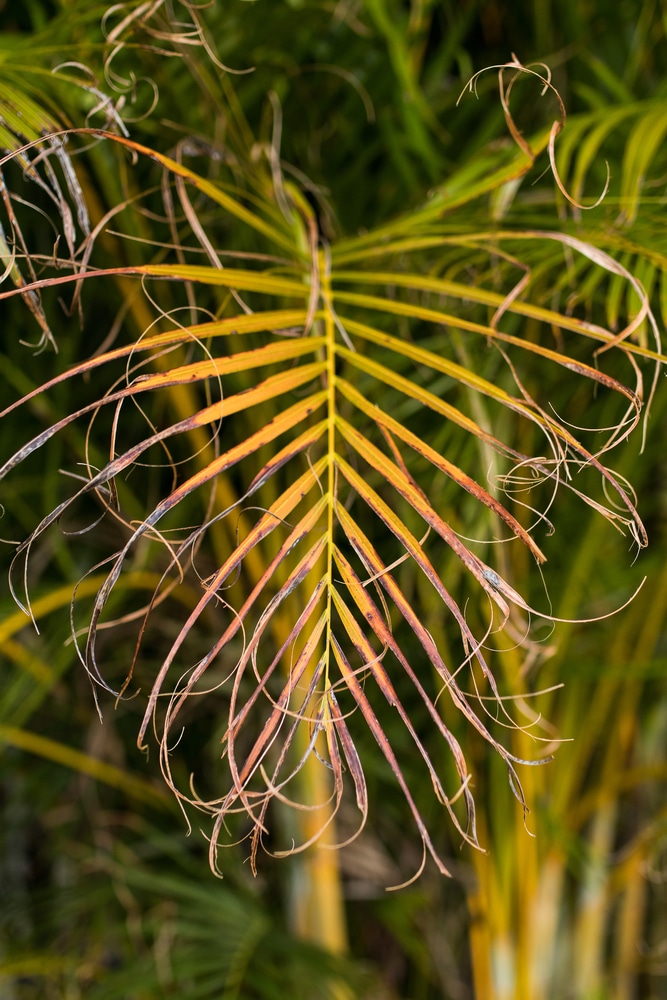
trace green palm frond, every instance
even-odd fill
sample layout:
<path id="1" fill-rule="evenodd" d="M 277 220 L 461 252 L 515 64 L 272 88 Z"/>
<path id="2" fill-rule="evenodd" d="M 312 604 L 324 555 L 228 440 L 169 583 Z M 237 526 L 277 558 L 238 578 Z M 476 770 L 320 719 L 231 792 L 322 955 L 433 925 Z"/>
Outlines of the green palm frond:
<path id="1" fill-rule="evenodd" d="M 350 991 L 365 989 L 370 976 L 350 960 L 296 940 L 283 928 L 281 915 L 258 895 L 241 886 L 197 881 L 198 860 L 155 828 L 147 828 L 152 839 L 128 845 L 115 856 L 99 851 L 93 855 L 83 847 L 85 869 L 79 879 L 56 891 L 41 889 L 35 915 L 35 945 L 28 948 L 17 932 L 2 939 L 12 947 L 0 957 L 0 981 L 4 990 L 22 997 L 61 995 L 98 1000 L 123 1000 L 129 996 L 137 1000 L 174 995 L 189 1000 L 215 995 L 230 1000 L 239 997 L 270 1000 L 285 995 L 309 995 L 334 1000 L 344 982 Z M 5 892 L 3 921 L 16 925 L 23 900 L 11 892 Z M 57 912 L 58 938 L 49 946 L 50 926 Z"/>

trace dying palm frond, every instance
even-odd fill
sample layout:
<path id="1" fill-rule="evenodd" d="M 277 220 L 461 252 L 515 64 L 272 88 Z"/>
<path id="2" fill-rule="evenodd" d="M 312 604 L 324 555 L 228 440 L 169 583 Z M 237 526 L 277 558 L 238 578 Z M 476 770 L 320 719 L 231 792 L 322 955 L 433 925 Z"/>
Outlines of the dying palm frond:
<path id="1" fill-rule="evenodd" d="M 70 368 L 1 413 L 6 418 L 39 395 L 66 383 L 74 394 L 94 375 L 108 388 L 28 441 L 0 469 L 3 477 L 58 435 L 87 424 L 85 468 L 78 487 L 52 510 L 17 550 L 12 581 L 14 596 L 30 615 L 30 556 L 60 521 L 75 520 L 82 501 L 91 496 L 123 541 L 94 567 L 104 571 L 82 643 L 74 598 L 72 634 L 94 688 L 122 697 L 132 692 L 156 606 L 198 576 L 199 595 L 167 645 L 140 724 L 139 746 L 154 728 L 165 780 L 181 802 L 212 815 L 211 865 L 224 838 L 251 837 L 253 866 L 259 845 L 269 837 L 272 801 L 318 815 L 316 826 L 298 843 L 267 843 L 272 852 L 293 853 L 316 841 L 340 808 L 349 782 L 363 828 L 370 803 L 357 735 L 362 718 L 398 782 L 427 854 L 447 872 L 386 721 L 396 714 L 430 779 L 436 798 L 464 841 L 478 845 L 470 771 L 451 722 L 461 714 L 505 761 L 514 793 L 523 803 L 517 756 L 497 738 L 497 723 L 517 728 L 484 651 L 492 633 L 546 609 L 533 609 L 494 565 L 498 542 L 516 541 L 540 564 L 545 558 L 537 538 L 552 529 L 546 511 L 563 487 L 643 546 L 647 539 L 629 488 L 607 465 L 606 453 L 638 424 L 644 396 L 640 359 L 655 354 L 632 337 L 642 321 L 658 333 L 642 286 L 610 256 L 574 237 L 540 230 L 459 231 L 455 209 L 522 176 L 538 151 L 524 140 L 511 158 L 502 150 L 439 190 L 424 208 L 369 233 L 327 245 L 309 202 L 283 178 L 272 152 L 255 165 L 246 191 L 233 179 L 214 183 L 179 162 L 122 137 L 96 132 L 95 136 L 157 162 L 163 171 L 163 200 L 177 261 L 103 270 L 90 269 L 34 282 L 26 290 L 121 278 L 142 282 L 156 310 L 157 330 Z M 543 304 L 544 292 L 567 258 L 577 257 L 608 280 L 626 281 L 640 300 L 636 319 L 620 333 Z M 183 734 L 196 733 L 193 704 L 220 688 L 229 694 L 221 741 L 221 776 L 192 775 L 184 787 L 173 764 Z M 548 408 L 548 372 L 591 386 L 591 399 L 617 393 L 626 411 L 614 426 L 574 430 Z M 117 617 L 113 599 L 126 568 L 150 560 L 163 574 L 148 605 Z M 404 581 L 405 566 L 428 581 L 430 611 L 456 623 L 459 648 L 439 649 Z M 99 640 L 109 628 L 127 626 L 139 622 L 134 653 L 127 652 L 125 676 L 115 682 L 106 676 Z M 415 699 L 452 762 L 444 771 L 413 718 Z M 135 509 L 143 487 L 126 488 L 129 474 L 162 484 L 148 511 Z M 436 571 L 443 545 L 457 558 L 463 582 L 455 588 Z M 469 507 L 484 511 L 489 531 L 476 543 L 467 536 Z M 603 365 L 614 351 L 625 361 L 632 389 Z M 319 771 L 319 794 L 310 799 L 301 779 L 306 765 Z M 537 429 L 543 447 L 524 453 L 522 426 Z M 226 257 L 215 242 L 229 230 L 238 242 Z M 496 479 L 488 483 L 478 454 L 492 455 Z M 519 505 L 502 498 L 502 485 L 522 491 Z M 22 563 L 22 591 L 13 581 Z M 100 441 L 107 426 L 107 459 Z M 538 336 L 521 333 L 526 321 Z"/>
<path id="2" fill-rule="evenodd" d="M 59 47 L 56 29 L 43 54 L 27 41 L 18 38 L 0 39 L 0 148 L 4 154 L 0 167 L 0 192 L 4 210 L 0 230 L 0 258 L 3 268 L 3 278 L 9 278 L 34 316 L 41 332 L 37 348 L 55 347 L 55 342 L 36 282 L 44 260 L 78 271 L 86 264 L 77 256 L 91 229 L 87 199 L 68 144 L 67 131 L 74 119 L 85 119 L 127 136 L 117 102 L 106 92 L 90 70 L 80 62 L 67 60 L 68 46 Z M 30 231 L 36 228 L 45 233 L 39 252 L 32 245 Z M 18 206 L 32 211 L 25 214 Z"/>

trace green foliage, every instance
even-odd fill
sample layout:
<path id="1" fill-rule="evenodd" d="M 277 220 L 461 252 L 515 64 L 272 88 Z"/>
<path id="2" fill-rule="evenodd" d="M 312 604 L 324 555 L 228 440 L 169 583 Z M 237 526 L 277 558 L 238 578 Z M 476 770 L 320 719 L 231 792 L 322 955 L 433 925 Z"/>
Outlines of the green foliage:
<path id="1" fill-rule="evenodd" d="M 109 1000 L 155 998 L 249 997 L 278 998 L 287 992 L 329 999 L 344 979 L 355 991 L 367 987 L 371 978 L 352 968 L 350 963 L 292 938 L 281 926 L 281 920 L 248 887 L 201 883 L 199 861 L 151 827 L 140 830 L 153 852 L 148 857 L 139 839 L 132 850 L 129 839 L 138 832 L 122 825 L 113 832 L 123 833 L 124 846 L 116 858 L 99 848 L 94 855 L 83 845 L 77 845 L 78 857 L 72 855 L 74 840 L 70 832 L 69 855 L 61 859 L 60 885 L 57 892 L 42 887 L 32 894 L 37 908 L 29 913 L 18 893 L 8 893 L 2 921 L 5 953 L 0 968 L 0 983 L 15 982 L 19 997 L 71 996 Z M 99 815 L 112 831 L 118 822 L 118 814 Z M 26 948 L 26 929 L 31 922 L 34 948 Z M 78 865 L 85 869 L 85 878 L 76 878 Z"/>

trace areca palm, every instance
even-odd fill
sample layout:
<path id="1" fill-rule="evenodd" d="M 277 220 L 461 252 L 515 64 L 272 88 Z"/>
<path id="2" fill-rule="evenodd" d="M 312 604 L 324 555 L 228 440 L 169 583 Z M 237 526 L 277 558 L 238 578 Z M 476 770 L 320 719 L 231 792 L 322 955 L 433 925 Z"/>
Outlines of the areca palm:
<path id="1" fill-rule="evenodd" d="M 356 235 L 337 237 L 320 192 L 287 176 L 278 141 L 281 108 L 274 99 L 272 140 L 258 143 L 230 94 L 224 147 L 196 142 L 174 157 L 118 134 L 79 129 L 79 135 L 138 157 L 144 194 L 129 173 L 121 206 L 94 223 L 98 241 L 113 240 L 123 263 L 96 267 L 93 241 L 70 245 L 65 275 L 14 279 L 23 298 L 64 286 L 112 282 L 122 291 L 139 333 L 68 368 L 5 409 L 5 418 L 67 384 L 78 401 L 6 458 L 4 476 L 62 436 L 81 451 L 77 479 L 18 548 L 12 574 L 15 598 L 30 615 L 31 555 L 44 550 L 60 522 L 79 535 L 91 524 L 102 545 L 73 600 L 73 636 L 98 698 L 128 696 L 149 681 L 141 653 L 160 654 L 138 733 L 141 747 L 156 733 L 163 776 L 180 802 L 212 816 L 210 862 L 218 867 L 218 842 L 248 837 L 253 867 L 261 842 L 274 854 L 349 841 L 370 813 L 363 728 L 367 727 L 400 787 L 425 853 L 445 873 L 447 842 L 412 784 L 415 756 L 458 837 L 478 847 L 472 783 L 459 716 L 501 756 L 523 816 L 522 767 L 546 759 L 553 741 L 506 707 L 516 687 L 490 669 L 500 632 L 532 642 L 531 618 L 553 618 L 545 599 L 522 595 L 516 579 L 517 549 L 541 565 L 552 528 L 550 509 L 563 489 L 643 547 L 647 538 L 630 488 L 609 466 L 608 452 L 636 427 L 654 375 L 644 385 L 643 358 L 655 358 L 656 323 L 635 268 L 606 254 L 621 237 L 589 243 L 586 227 L 536 225 L 519 196 L 521 181 L 555 132 L 550 123 L 529 142 L 481 153 L 415 207 Z M 178 748 L 197 739 L 197 706 L 221 688 L 229 698 L 220 727 L 220 773 L 191 773 Z M 576 430 L 549 405 L 564 373 L 583 395 L 591 423 Z M 607 289 L 607 309 L 578 317 L 567 300 L 571 280 L 595 295 Z M 351 798 L 360 818 L 337 833 L 332 819 Z M 576 199 L 591 155 L 581 147 L 574 187 Z M 478 207 L 481 197 L 496 199 L 496 225 Z M 209 166 L 186 167 L 187 154 L 212 153 Z M 77 598 L 94 592 L 84 618 Z M 632 317 L 618 330 L 626 298 Z M 613 411 L 610 425 L 592 418 Z M 110 649 L 111 628 L 123 639 Z M 120 243 L 119 228 L 136 241 Z"/>
<path id="2" fill-rule="evenodd" d="M 518 791 L 520 785 L 513 762 L 457 680 L 462 671 L 499 694 L 482 650 L 486 637 L 510 618 L 510 604 L 529 611 L 525 602 L 432 505 L 424 479 L 439 475 L 483 504 L 508 535 L 520 540 L 540 563 L 544 557 L 528 530 L 473 474 L 440 454 L 423 431 L 425 410 L 470 435 L 498 455 L 511 480 L 513 467 L 554 484 L 571 479 L 571 467 L 592 466 L 617 496 L 621 511 L 592 502 L 643 545 L 643 529 L 628 492 L 603 465 L 601 455 L 639 419 L 640 395 L 577 358 L 501 331 L 500 324 L 527 314 L 557 330 L 578 333 L 604 348 L 617 341 L 632 355 L 624 337 L 523 300 L 501 275 L 518 267 L 503 245 L 561 242 L 640 288 L 611 258 L 571 237 L 531 232 L 464 233 L 439 221 L 450 205 L 444 192 L 420 215 L 385 226 L 383 232 L 319 248 L 315 213 L 279 179 L 271 200 L 246 200 L 228 186 L 212 183 L 171 159 L 152 153 L 168 173 L 211 265 L 188 264 L 184 242 L 179 251 L 184 262 L 118 269 L 122 277 L 177 280 L 223 293 L 209 299 L 216 318 L 151 334 L 72 368 L 53 383 L 121 362 L 126 374 L 112 377 L 106 395 L 69 414 L 25 445 L 4 467 L 5 473 L 70 424 L 109 407 L 113 414 L 109 461 L 97 472 L 89 461 L 83 484 L 50 513 L 18 551 L 27 556 L 37 540 L 84 495 L 92 493 L 126 527 L 128 538 L 114 557 L 94 604 L 88 637 L 80 655 L 94 683 L 120 694 L 131 684 L 131 672 L 116 690 L 104 681 L 96 651 L 96 635 L 119 574 L 146 539 L 170 554 L 148 611 L 174 587 L 209 532 L 237 538 L 218 568 L 202 579 L 202 593 L 170 649 L 151 692 L 140 731 L 140 745 L 151 723 L 161 732 L 163 772 L 176 792 L 216 815 L 211 852 L 230 814 L 240 810 L 252 824 L 253 858 L 271 797 L 288 798 L 287 786 L 307 759 L 328 756 L 317 768 L 332 781 L 326 797 L 341 801 L 344 766 L 351 773 L 363 825 L 367 799 L 361 764 L 353 746 L 345 699 L 352 695 L 403 789 L 426 847 L 441 864 L 362 680 L 368 674 L 408 728 L 433 778 L 436 794 L 465 838 L 476 839 L 468 769 L 456 741 L 416 673 L 392 630 L 398 614 L 408 624 L 450 700 L 505 758 Z M 176 789 L 170 777 L 170 746 L 189 696 L 198 692 L 208 669 L 221 659 L 233 693 L 223 744 L 230 789 L 208 801 Z M 519 368 L 525 351 L 627 397 L 628 413 L 606 442 L 593 453 L 526 391 Z M 180 481 L 135 526 L 122 514 L 120 477 L 158 444 L 169 460 L 172 439 L 214 427 L 204 460 Z M 222 265 L 207 235 L 200 226 L 184 180 L 268 243 L 252 270 Z M 461 630 L 461 652 L 447 665 L 391 570 L 407 558 L 430 579 L 443 613 L 452 615 Z M 449 546 L 501 616 L 476 637 L 459 604 L 433 570 L 426 543 L 435 538 Z M 394 671 L 408 676 L 454 756 L 459 783 L 446 792 L 395 690 Z M 457 385 L 484 398 L 489 409 L 538 425 L 544 436 L 548 455 L 529 456 L 480 426 L 455 395 Z M 191 412 L 159 429 L 147 415 L 149 433 L 131 446 L 123 443 L 126 403 L 132 399 L 144 413 L 147 398 L 179 387 Z M 517 361 L 496 368 L 493 380 L 446 357 L 441 331 L 450 329 L 483 343 L 517 351 Z M 220 639 L 193 664 L 182 649 L 200 617 L 215 606 L 222 619 Z M 443 248 L 476 273 L 468 287 L 432 271 Z M 192 532 L 173 517 L 203 490 L 205 518 Z M 496 186 L 525 169 L 522 161 L 498 168 L 484 186 Z M 239 735 L 256 713 L 248 748 L 238 753 Z M 468 816 L 462 827 L 451 803 L 462 794 Z M 391 266 L 398 256 L 418 259 L 418 269 Z M 269 754 L 283 728 L 285 740 L 272 765 Z M 240 635 L 244 643 L 235 663 L 227 660 Z M 387 555 L 372 540 L 387 532 Z M 391 317 L 405 321 L 401 333 L 391 332 Z M 128 148 L 150 153 L 126 139 L 112 139 Z M 156 710 L 163 694 L 168 694 L 166 712 Z M 492 257 L 495 288 L 487 287 Z M 72 279 L 47 279 L 52 286 Z"/>

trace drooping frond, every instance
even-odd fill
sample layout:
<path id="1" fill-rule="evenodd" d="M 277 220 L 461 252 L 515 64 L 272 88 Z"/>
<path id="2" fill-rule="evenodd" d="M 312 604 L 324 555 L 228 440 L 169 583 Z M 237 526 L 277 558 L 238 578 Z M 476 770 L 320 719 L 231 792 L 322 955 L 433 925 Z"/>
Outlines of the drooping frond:
<path id="1" fill-rule="evenodd" d="M 517 724 L 507 710 L 487 655 L 490 635 L 533 610 L 496 568 L 497 544 L 514 540 L 538 563 L 545 561 L 540 538 L 552 529 L 546 511 L 561 487 L 572 491 L 642 546 L 646 535 L 628 487 L 607 465 L 606 453 L 638 423 L 645 394 L 639 361 L 652 351 L 632 338 L 639 322 L 654 323 L 642 286 L 611 257 L 574 237 L 538 229 L 457 232 L 455 208 L 525 172 L 533 155 L 499 153 L 482 180 L 440 192 L 424 210 L 371 233 L 327 245 L 308 202 L 285 182 L 271 196 L 215 181 L 125 138 L 96 132 L 96 136 L 158 161 L 177 260 L 97 271 L 87 267 L 20 286 L 21 295 L 66 284 L 121 280 L 142 284 L 156 311 L 155 327 L 136 340 L 92 356 L 3 411 L 2 417 L 66 382 L 76 400 L 91 380 L 106 387 L 21 446 L 0 468 L 3 477 L 57 435 L 87 426 L 85 465 L 76 485 L 19 547 L 13 565 L 23 565 L 23 593 L 13 577 L 14 594 L 29 613 L 30 553 L 56 524 L 72 520 L 82 533 L 80 506 L 90 497 L 114 527 L 115 548 L 95 565 L 103 573 L 83 636 L 74 600 L 73 627 L 79 655 L 95 687 L 123 696 L 133 693 L 142 648 L 153 642 L 150 613 L 185 581 L 199 592 L 167 638 L 140 725 L 139 745 L 155 731 L 164 778 L 181 801 L 214 816 L 211 862 L 220 841 L 250 836 L 253 862 L 260 843 L 279 853 L 309 846 L 350 794 L 364 824 L 370 797 L 358 746 L 360 727 L 368 729 L 404 795 L 425 850 L 446 873 L 439 846 L 406 777 L 405 745 L 429 774 L 436 799 L 464 840 L 477 844 L 471 774 L 455 733 L 461 716 L 505 759 L 516 795 L 521 798 L 517 761 L 498 737 L 498 726 Z M 544 302 L 543 288 L 574 256 L 603 280 L 626 282 L 639 300 L 638 318 L 620 333 Z M 229 696 L 220 738 L 219 775 L 184 777 L 174 763 L 179 741 L 196 736 L 196 700 L 222 688 Z M 626 409 L 614 426 L 574 429 L 549 407 L 548 381 L 564 372 L 595 399 L 617 394 Z M 116 593 L 122 572 L 149 559 L 163 576 L 146 607 L 117 613 Z M 328 814 L 303 843 L 278 845 L 271 839 L 270 803 Z M 104 664 L 107 630 L 138 622 L 121 679 L 108 678 Z M 456 622 L 458 646 L 439 648 L 414 597 L 414 575 L 428 582 L 429 615 Z M 231 222 L 247 243 L 224 254 L 197 221 L 214 213 L 219 237 Z M 306 765 L 319 771 L 325 798 L 310 800 L 302 782 Z M 631 388 L 603 364 L 612 347 L 625 362 Z M 439 574 L 444 548 L 460 567 L 451 584 Z M 399 717 L 406 737 L 398 748 L 390 741 L 387 716 Z M 600 489 L 578 486 L 581 473 L 597 475 Z M 471 540 L 481 512 L 484 536 Z M 542 441 L 535 450 L 523 451 L 523 441 Z M 428 720 L 427 739 L 414 716 Z M 520 483 L 520 503 L 508 499 Z M 434 752 L 434 735 L 448 756 Z"/>

